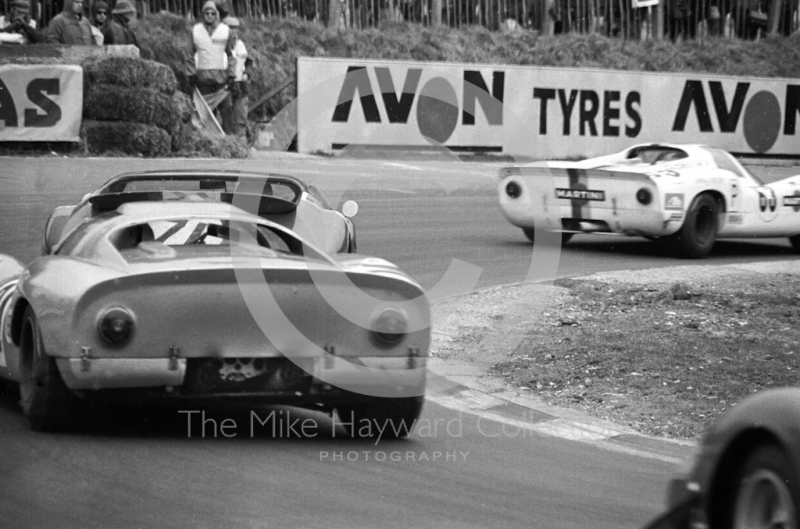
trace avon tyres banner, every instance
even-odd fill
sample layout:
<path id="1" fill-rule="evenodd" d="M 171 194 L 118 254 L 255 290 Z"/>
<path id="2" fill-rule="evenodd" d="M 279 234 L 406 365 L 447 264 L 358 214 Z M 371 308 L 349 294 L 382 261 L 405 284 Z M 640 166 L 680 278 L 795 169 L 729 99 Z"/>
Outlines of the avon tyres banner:
<path id="1" fill-rule="evenodd" d="M 0 141 L 78 141 L 83 107 L 83 76 L 81 67 L 72 65 L 1 65 L 0 70 Z"/>
<path id="2" fill-rule="evenodd" d="M 594 156 L 618 151 L 637 143 L 658 142 L 707 144 L 742 154 L 800 155 L 800 143 L 796 135 L 800 106 L 800 80 L 769 78 L 742 78 L 693 74 L 666 74 L 604 70 L 341 59 L 298 58 L 298 150 L 302 152 L 329 152 L 356 146 L 421 148 L 443 145 L 456 152 L 471 151 L 503 153 L 540 159 Z"/>

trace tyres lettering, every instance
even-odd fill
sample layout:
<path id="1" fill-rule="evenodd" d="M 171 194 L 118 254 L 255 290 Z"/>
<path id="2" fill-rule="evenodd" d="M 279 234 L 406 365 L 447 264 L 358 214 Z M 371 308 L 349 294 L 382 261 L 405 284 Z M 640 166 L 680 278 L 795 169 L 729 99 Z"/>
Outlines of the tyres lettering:
<path id="1" fill-rule="evenodd" d="M 549 107 L 548 102 L 557 100 L 560 112 L 562 136 L 571 136 L 574 111 L 577 105 L 578 136 L 588 136 L 619 137 L 623 131 L 621 122 L 623 112 L 619 105 L 623 100 L 623 92 L 611 90 L 600 92 L 593 90 L 570 90 L 558 88 L 533 87 L 532 98 L 538 101 L 538 112 L 539 116 L 538 131 L 539 135 L 548 135 L 548 129 Z M 632 138 L 638 136 L 642 128 L 642 122 L 639 110 L 641 99 L 639 92 L 631 91 L 624 96 L 624 113 L 628 120 L 624 127 L 625 136 Z"/>

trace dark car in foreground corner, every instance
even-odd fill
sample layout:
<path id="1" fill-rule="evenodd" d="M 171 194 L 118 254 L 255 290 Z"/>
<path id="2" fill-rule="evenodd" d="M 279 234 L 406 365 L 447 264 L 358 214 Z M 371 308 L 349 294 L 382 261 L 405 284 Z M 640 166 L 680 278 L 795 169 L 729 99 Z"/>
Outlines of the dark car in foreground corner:
<path id="1" fill-rule="evenodd" d="M 212 199 L 231 203 L 235 193 L 260 194 L 263 198 L 248 210 L 291 230 L 329 254 L 357 252 L 355 228 L 350 218 L 357 213 L 357 203 L 350 201 L 344 203 L 342 212 L 335 210 L 321 192 L 314 186 L 290 175 L 229 170 L 188 169 L 184 170 L 154 171 L 123 174 L 113 178 L 95 191 L 86 195 L 78 205 L 58 206 L 47 220 L 41 255 L 47 255 L 60 240 L 85 220 L 101 214 L 106 211 L 96 204 L 103 204 L 106 208 L 124 202 L 159 200 L 173 202 Z M 106 196 L 106 200 L 100 202 L 89 200 L 98 196 Z"/>
<path id="2" fill-rule="evenodd" d="M 800 388 L 783 388 L 765 391 L 748 398 L 718 420 L 704 436 L 692 469 L 688 474 L 672 481 L 669 491 L 667 512 L 647 525 L 645 529 L 798 529 L 800 512 Z"/>
<path id="3" fill-rule="evenodd" d="M 23 412 L 34 430 L 54 430 L 68 425 L 78 410 L 99 403 L 135 403 L 223 400 L 294 405 L 346 416 L 342 423 L 356 429 L 363 420 L 411 424 L 421 413 L 430 336 L 429 304 L 420 286 L 388 261 L 354 254 L 328 254 L 287 228 L 212 197 L 168 201 L 153 190 L 142 195 L 97 193 L 86 200 L 97 213 L 66 232 L 49 253 L 24 266 L 9 256 L 0 256 L 0 378 L 18 384 Z M 258 312 L 246 298 L 256 292 L 256 305 L 270 296 L 274 301 Z M 349 303 L 356 316 L 347 315 L 336 306 Z M 402 428 L 383 433 L 400 437 L 410 433 Z M 268 198 L 273 207 L 282 198 Z"/>

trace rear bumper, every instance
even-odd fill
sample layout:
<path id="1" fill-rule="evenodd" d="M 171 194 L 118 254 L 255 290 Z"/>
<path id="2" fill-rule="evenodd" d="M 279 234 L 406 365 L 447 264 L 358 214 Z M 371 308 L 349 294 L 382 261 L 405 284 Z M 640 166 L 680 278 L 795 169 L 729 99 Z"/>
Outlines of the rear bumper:
<path id="1" fill-rule="evenodd" d="M 592 208 L 579 218 L 574 217 L 572 208 L 560 206 L 550 206 L 548 211 L 544 211 L 543 206 L 508 199 L 501 201 L 501 209 L 511 224 L 523 228 L 541 227 L 549 231 L 596 232 L 614 233 L 625 235 L 637 235 L 658 237 L 668 235 L 677 231 L 683 222 L 683 212 L 669 212 L 653 209 L 618 209 Z"/>
<path id="2" fill-rule="evenodd" d="M 330 357 L 298 359 L 294 362 L 284 358 L 264 360 L 258 368 L 253 367 L 254 362 L 238 362 L 243 359 L 227 359 L 199 358 L 195 359 L 175 358 L 142 359 L 138 358 L 56 358 L 59 370 L 67 387 L 74 390 L 133 389 L 162 388 L 172 395 L 264 395 L 312 393 L 319 387 L 332 386 L 344 387 L 357 393 L 359 387 L 368 392 L 372 388 L 393 388 L 400 395 L 424 386 L 426 374 L 426 357 L 365 357 L 349 358 Z"/>
<path id="3" fill-rule="evenodd" d="M 186 371 L 186 359 L 177 359 L 173 360 L 166 358 L 146 359 L 134 358 L 93 358 L 89 359 L 73 358 L 60 358 L 56 361 L 63 380 L 68 388 L 78 390 L 96 390 L 112 388 L 139 388 L 179 386 L 183 384 Z"/>

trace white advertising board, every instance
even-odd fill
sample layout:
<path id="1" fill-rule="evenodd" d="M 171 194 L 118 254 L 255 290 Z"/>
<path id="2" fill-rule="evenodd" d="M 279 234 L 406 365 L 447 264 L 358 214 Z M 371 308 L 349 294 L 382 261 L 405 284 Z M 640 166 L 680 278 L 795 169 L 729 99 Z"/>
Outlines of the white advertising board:
<path id="1" fill-rule="evenodd" d="M 1 65 L 0 70 L 0 141 L 78 141 L 83 109 L 83 72 L 81 66 L 71 65 Z"/>
<path id="2" fill-rule="evenodd" d="M 649 142 L 702 143 L 744 154 L 800 155 L 798 132 L 800 117 L 800 79 L 744 78 L 695 74 L 670 74 L 603 70 L 343 59 L 298 58 L 298 151 L 303 152 L 331 152 L 350 146 L 407 147 L 445 146 L 455 152 L 481 151 L 533 157 L 539 159 L 595 156 L 621 150 L 633 144 Z"/>

